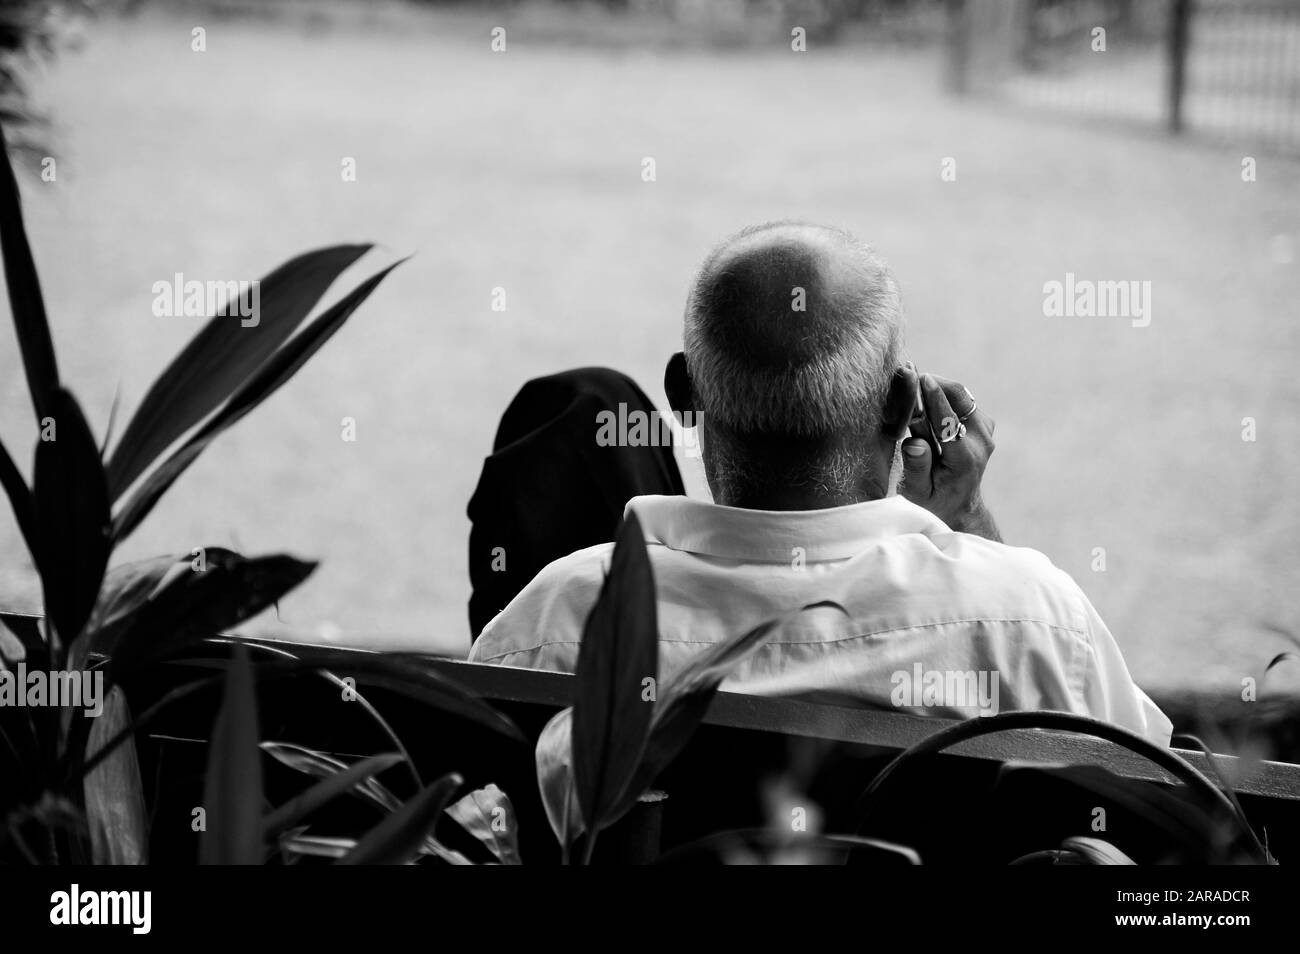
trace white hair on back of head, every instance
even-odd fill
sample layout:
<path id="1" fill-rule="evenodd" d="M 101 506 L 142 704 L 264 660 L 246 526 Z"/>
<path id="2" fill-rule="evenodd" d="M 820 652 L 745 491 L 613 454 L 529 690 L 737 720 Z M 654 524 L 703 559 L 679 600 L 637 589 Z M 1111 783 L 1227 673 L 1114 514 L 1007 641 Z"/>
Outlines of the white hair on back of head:
<path id="1" fill-rule="evenodd" d="M 746 229 L 717 246 L 701 267 L 689 295 L 685 314 L 684 351 L 695 394 L 696 409 L 706 418 L 734 432 L 816 438 L 851 429 L 877 428 L 887 391 L 902 351 L 902 310 L 898 286 L 887 264 L 869 247 L 841 229 L 779 221 Z M 806 311 L 794 311 L 778 277 L 770 295 L 746 300 L 745 289 L 785 267 L 788 274 L 807 275 Z M 818 279 L 817 255 L 833 255 L 837 292 Z M 737 277 L 733 251 L 751 245 Z M 772 231 L 769 244 L 748 241 Z"/>

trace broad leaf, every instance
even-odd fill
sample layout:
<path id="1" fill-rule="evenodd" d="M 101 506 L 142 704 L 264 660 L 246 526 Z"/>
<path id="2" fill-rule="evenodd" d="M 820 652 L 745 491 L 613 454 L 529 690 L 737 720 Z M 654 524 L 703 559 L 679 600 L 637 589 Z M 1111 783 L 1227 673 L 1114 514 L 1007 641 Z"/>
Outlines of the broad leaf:
<path id="1" fill-rule="evenodd" d="M 572 845 L 585 830 L 585 824 L 573 793 L 572 746 L 572 708 L 566 708 L 555 714 L 543 728 L 538 737 L 535 750 L 535 765 L 539 792 L 551 829 L 562 846 Z"/>
<path id="2" fill-rule="evenodd" d="M 17 663 L 26 660 L 26 645 L 5 625 L 3 617 L 0 617 L 0 671 L 15 669 Z"/>
<path id="3" fill-rule="evenodd" d="M 112 754 L 103 759 L 84 779 L 86 814 L 92 849 L 94 864 L 137 865 L 146 863 L 148 844 L 148 829 L 143 788 L 135 745 L 129 740 L 115 746 Z M 94 721 L 89 734 L 88 751 L 92 755 L 130 724 L 130 715 L 125 695 L 119 687 L 112 687 L 104 701 L 104 710 Z M 79 711 L 74 717 L 85 718 Z"/>
<path id="4" fill-rule="evenodd" d="M 1188 795 L 1213 814 L 1220 812 L 1225 819 L 1231 819 L 1236 830 L 1229 833 L 1230 847 L 1241 846 L 1254 862 L 1267 863 L 1268 854 L 1251 828 L 1237 819 L 1234 805 L 1211 780 L 1174 751 L 1125 729 L 1104 721 L 1070 713 L 1051 711 L 1011 711 L 976 719 L 960 720 L 925 737 L 894 757 L 872 780 L 858 800 L 859 831 L 865 829 L 873 809 L 880 801 L 880 792 L 909 765 L 916 760 L 945 750 L 968 740 L 986 735 L 1026 728 L 1081 732 L 1116 744 L 1149 760 L 1186 785 Z"/>
<path id="5" fill-rule="evenodd" d="M 4 490 L 10 502 L 14 518 L 29 552 L 35 561 L 36 547 L 34 501 L 30 490 L 4 445 L 0 441 L 0 485 Z"/>
<path id="6" fill-rule="evenodd" d="M 166 449 L 228 399 L 292 335 L 338 275 L 370 249 L 370 245 L 345 245 L 311 251 L 288 261 L 259 281 L 258 294 L 258 324 L 245 327 L 233 311 L 234 302 L 228 302 L 227 315 L 212 317 L 153 384 L 128 425 L 108 464 L 110 495 L 115 501 Z M 247 311 L 249 291 L 244 292 L 242 311 Z"/>
<path id="7" fill-rule="evenodd" d="M 328 836 L 317 836 L 295 833 L 280 840 L 281 850 L 289 855 L 341 859 L 356 847 L 357 841 L 354 839 Z"/>
<path id="8" fill-rule="evenodd" d="M 310 357 L 330 338 L 388 274 L 404 259 L 385 268 L 359 285 L 290 340 L 258 368 L 221 409 L 191 436 L 177 451 L 146 477 L 122 507 L 114 522 L 114 537 L 120 540 L 132 532 L 153 508 L 164 493 L 214 439 L 236 423 L 289 380 Z"/>
<path id="9" fill-rule="evenodd" d="M 833 602 L 825 601 L 806 606 L 763 623 L 730 640 L 713 644 L 691 659 L 664 688 L 656 706 L 649 740 L 633 780 L 610 813 L 610 821 L 616 820 L 632 808 L 640 794 L 651 786 L 660 773 L 676 758 L 694 734 L 707 711 L 720 685 L 741 661 L 753 653 L 773 635 L 803 614 L 823 610 L 845 613 L 844 608 Z"/>
<path id="10" fill-rule="evenodd" d="M 419 855 L 451 796 L 463 783 L 461 776 L 453 773 L 444 776 L 421 791 L 398 810 L 381 821 L 357 843 L 356 847 L 340 860 L 338 864 L 353 865 L 388 865 L 405 864 Z"/>
<path id="11" fill-rule="evenodd" d="M 506 794 L 493 783 L 483 788 L 473 791 L 446 809 L 446 813 L 488 848 L 501 863 L 507 865 L 522 865 L 517 842 L 517 822 L 513 806 Z"/>
<path id="12" fill-rule="evenodd" d="M 107 571 L 85 635 L 91 644 L 79 647 L 77 659 L 84 660 L 90 652 L 108 653 L 115 645 L 123 629 L 131 624 L 134 616 L 148 600 L 167 587 L 181 574 L 195 571 L 195 563 L 233 561 L 242 559 L 237 553 L 220 547 L 206 547 L 196 553 L 148 558 L 112 567 Z"/>
<path id="13" fill-rule="evenodd" d="M 348 764 L 322 752 L 289 743 L 268 741 L 260 744 L 261 749 L 282 764 L 309 776 L 321 779 L 328 779 L 346 771 Z M 351 793 L 370 801 L 388 813 L 400 809 L 401 801 L 374 777 L 367 777 L 360 780 L 349 789 Z"/>
<path id="14" fill-rule="evenodd" d="M 1292 651 L 1283 651 L 1274 657 L 1265 668 L 1265 674 L 1270 672 L 1282 663 L 1287 661 L 1300 662 L 1300 654 Z"/>
<path id="15" fill-rule="evenodd" d="M 302 829 L 296 829 L 280 838 L 280 850 L 291 859 L 286 863 L 295 863 L 297 856 L 341 859 L 357 846 L 357 839 L 323 836 L 312 836 L 304 834 Z M 430 838 L 421 850 L 419 854 L 435 856 L 452 865 L 468 866 L 473 864 L 460 853 L 441 848 Z"/>
<path id="16" fill-rule="evenodd" d="M 1068 837 L 1062 844 L 1062 850 L 1075 852 L 1091 865 L 1135 865 L 1134 861 L 1117 848 L 1104 840 L 1082 836 Z"/>
<path id="17" fill-rule="evenodd" d="M 596 832 L 610 821 L 609 814 L 627 787 L 642 758 L 651 726 L 654 694 L 645 691 L 657 676 L 658 654 L 657 613 L 654 578 L 637 516 L 629 511 L 619 531 L 608 572 L 597 601 L 586 620 L 576 669 L 572 729 L 573 765 L 576 797 L 588 832 Z"/>
<path id="18" fill-rule="evenodd" d="M 276 837 L 336 798 L 360 788 L 367 782 L 373 781 L 373 777 L 401 761 L 403 757 L 396 753 L 385 753 L 366 758 L 333 773 L 267 815 L 263 825 L 266 838 Z"/>
<path id="19" fill-rule="evenodd" d="M 171 576 L 128 618 L 113 643 L 99 647 L 111 657 L 115 679 L 130 668 L 180 650 L 200 640 L 219 634 L 269 607 L 302 582 L 314 569 L 317 564 L 282 555 L 248 558 L 223 550 L 205 555 L 206 569 L 198 570 L 187 567 Z"/>
<path id="20" fill-rule="evenodd" d="M 328 780 L 350 769 L 345 763 L 322 752 L 283 742 L 263 742 L 261 746 L 264 751 L 283 764 L 310 776 Z M 389 814 L 402 808 L 400 800 L 372 775 L 361 779 L 346 792 L 370 802 Z M 462 854 L 447 848 L 429 835 L 421 848 L 421 853 L 435 856 L 451 865 L 467 865 L 471 864 Z M 333 857 L 342 857 L 343 851 Z"/>
<path id="21" fill-rule="evenodd" d="M 56 415 L 54 396 L 60 385 L 56 359 L 38 277 L 23 223 L 20 194 L 9 158 L 2 125 L 0 125 L 0 249 L 3 253 L 4 269 L 13 318 L 37 420 Z"/>
<path id="22" fill-rule="evenodd" d="M 46 616 L 52 620 L 60 641 L 66 648 L 78 635 L 94 607 L 111 549 L 109 504 L 102 465 L 92 433 L 74 397 L 60 387 L 51 396 L 52 439 L 38 441 L 34 467 L 35 526 L 37 542 L 36 561 L 43 585 Z"/>
<path id="23" fill-rule="evenodd" d="M 223 697 L 210 742 L 205 780 L 203 807 L 206 813 L 206 828 L 201 837 L 200 863 L 205 865 L 260 864 L 262 857 L 262 773 L 258 743 L 257 710 L 252 671 L 246 647 L 236 647 L 228 673 Z"/>
<path id="24" fill-rule="evenodd" d="M 5 646 L 4 655 L 6 659 L 15 663 L 21 659 L 25 660 L 29 669 L 48 670 L 50 666 L 47 645 L 41 633 L 40 620 L 36 617 L 0 613 L 0 627 L 4 628 L 21 647 L 22 651 L 21 655 L 15 655 L 17 650 L 9 639 L 0 639 L 0 644 Z"/>

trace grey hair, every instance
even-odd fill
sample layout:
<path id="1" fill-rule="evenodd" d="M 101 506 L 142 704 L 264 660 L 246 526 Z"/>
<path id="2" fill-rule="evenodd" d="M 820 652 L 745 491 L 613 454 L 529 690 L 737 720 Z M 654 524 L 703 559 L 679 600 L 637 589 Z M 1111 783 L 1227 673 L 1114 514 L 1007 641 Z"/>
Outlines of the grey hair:
<path id="1" fill-rule="evenodd" d="M 696 408 L 708 422 L 720 423 L 733 432 L 819 439 L 848 429 L 877 428 L 889 385 L 902 353 L 902 314 L 899 288 L 887 264 L 869 247 L 844 230 L 798 222 L 775 222 L 742 230 L 716 247 L 704 261 L 688 296 L 684 324 L 684 352 L 695 395 Z M 820 246 L 850 253 L 835 255 L 833 268 L 841 272 L 833 286 L 819 279 Z M 790 275 L 803 276 L 806 311 L 791 310 Z M 768 242 L 747 241 L 771 232 Z"/>

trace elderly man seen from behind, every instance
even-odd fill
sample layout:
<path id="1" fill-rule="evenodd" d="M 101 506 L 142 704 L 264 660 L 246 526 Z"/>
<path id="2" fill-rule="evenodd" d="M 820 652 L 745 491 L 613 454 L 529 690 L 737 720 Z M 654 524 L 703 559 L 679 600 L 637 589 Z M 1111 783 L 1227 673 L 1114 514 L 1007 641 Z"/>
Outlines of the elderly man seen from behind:
<path id="1" fill-rule="evenodd" d="M 588 368 L 530 382 L 507 412 L 471 505 L 471 623 L 478 635 L 469 658 L 488 663 L 572 672 L 585 621 L 601 589 L 622 509 L 636 513 L 645 535 L 657 590 L 661 681 L 703 648 L 808 604 L 833 600 L 847 612 L 797 617 L 744 661 L 722 688 L 739 692 L 791 695 L 956 717 L 1015 709 L 1047 709 L 1090 715 L 1168 745 L 1172 724 L 1134 683 L 1112 635 L 1076 583 L 1038 551 L 1004 544 L 980 495 L 980 479 L 993 448 L 993 423 L 962 384 L 915 371 L 903 354 L 901 304 L 896 282 L 879 256 L 843 230 L 785 221 L 747 229 L 719 245 L 704 261 L 687 297 L 683 352 L 670 358 L 665 385 L 674 411 L 698 416 L 711 503 L 686 497 L 669 448 L 596 445 L 596 413 L 621 405 L 654 410 L 637 385 L 611 371 Z M 513 568 L 491 566 L 503 553 Z"/>

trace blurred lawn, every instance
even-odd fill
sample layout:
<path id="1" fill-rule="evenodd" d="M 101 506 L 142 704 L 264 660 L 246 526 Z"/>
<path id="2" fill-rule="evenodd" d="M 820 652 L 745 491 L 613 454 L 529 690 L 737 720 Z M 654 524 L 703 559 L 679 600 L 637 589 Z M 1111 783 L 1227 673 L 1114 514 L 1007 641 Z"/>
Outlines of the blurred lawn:
<path id="1" fill-rule="evenodd" d="M 117 388 L 126 414 L 197 325 L 150 315 L 153 281 L 187 277 L 252 278 L 305 248 L 346 241 L 380 240 L 387 255 L 415 253 L 283 393 L 206 452 L 118 559 L 214 543 L 253 553 L 283 550 L 324 560 L 313 579 L 257 627 L 461 653 L 467 646 L 466 504 L 500 412 L 524 379 L 566 367 L 603 362 L 631 372 L 661 401 L 661 362 L 679 344 L 681 302 L 692 270 L 712 242 L 740 225 L 789 215 L 844 224 L 877 245 L 897 268 L 910 306 L 912 355 L 919 366 L 965 380 L 1000 426 L 986 492 L 1009 541 L 1041 549 L 1082 583 L 1116 634 L 1139 681 L 1150 686 L 1236 687 L 1284 647 L 1300 620 L 1290 589 L 1300 554 L 1293 476 L 1300 465 L 1297 306 L 1300 276 L 1294 253 L 1300 216 L 1300 164 L 1260 158 L 1258 183 L 1240 182 L 1240 154 L 942 98 L 935 55 L 863 49 L 645 52 L 511 42 L 506 55 L 489 53 L 487 29 L 502 20 L 390 12 L 382 22 L 339 26 L 148 15 L 93 24 L 82 52 L 64 54 L 37 85 L 54 117 L 58 183 L 24 180 L 28 220 L 65 373 L 101 434 Z M 1122 319 L 1045 319 L 1041 286 L 1070 270 L 1082 278 L 1152 280 L 1155 316 L 1144 330 Z M 16 350 L 6 328 L 0 348 L 0 434 L 26 465 L 35 434 Z M 0 519 L 0 602 L 34 608 L 40 598 L 7 511 Z M 206 26 L 208 52 L 189 52 L 192 26 Z M 641 157 L 657 159 L 658 182 L 640 181 Z M 490 311 L 492 287 L 507 288 L 508 312 Z M 342 417 L 357 418 L 358 442 L 340 441 Z M 358 182 L 340 181 L 343 156 L 357 158 Z M 957 182 L 940 182 L 940 161 L 957 158 Z M 1244 416 L 1258 419 L 1258 442 L 1241 442 Z M 1106 572 L 1091 570 L 1094 547 L 1106 548 Z"/>

